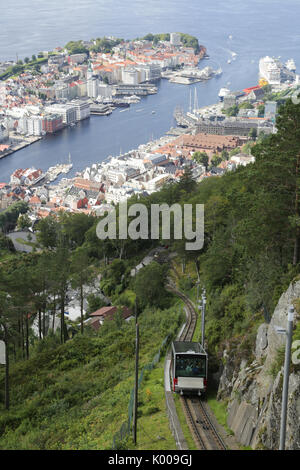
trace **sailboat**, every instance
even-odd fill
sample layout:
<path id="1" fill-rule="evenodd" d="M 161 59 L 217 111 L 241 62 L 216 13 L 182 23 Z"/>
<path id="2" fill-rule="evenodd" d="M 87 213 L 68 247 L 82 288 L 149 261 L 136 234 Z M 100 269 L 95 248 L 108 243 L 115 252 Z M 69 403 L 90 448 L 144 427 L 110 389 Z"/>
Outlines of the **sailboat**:
<path id="1" fill-rule="evenodd" d="M 69 152 L 68 163 L 69 164 L 64 165 L 64 169 L 61 171 L 64 173 L 68 173 L 71 169 L 73 166 L 72 162 L 71 161 L 71 155 Z"/>

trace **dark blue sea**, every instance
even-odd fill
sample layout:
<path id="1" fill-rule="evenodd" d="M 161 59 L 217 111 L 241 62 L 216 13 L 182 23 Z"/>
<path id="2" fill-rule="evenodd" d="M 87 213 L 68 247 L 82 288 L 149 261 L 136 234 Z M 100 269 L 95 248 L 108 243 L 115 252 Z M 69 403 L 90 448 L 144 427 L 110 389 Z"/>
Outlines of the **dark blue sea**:
<path id="1" fill-rule="evenodd" d="M 197 37 L 200 43 L 206 46 L 211 60 L 202 62 L 202 66 L 223 67 L 222 77 L 191 86 L 192 92 L 196 86 L 199 106 L 217 102 L 219 89 L 224 86 L 237 90 L 258 84 L 258 60 L 265 55 L 280 56 L 283 61 L 294 58 L 300 74 L 300 0 L 294 0 L 194 0 L 66 0 L 42 2 L 38 0 L 0 0 L 0 60 L 21 58 L 65 44 L 70 40 L 87 39 L 111 35 L 127 39 L 140 37 L 149 32 L 155 33 L 179 31 L 191 34 Z M 110 155 L 117 155 L 164 134 L 173 124 L 174 108 L 179 105 L 187 110 L 189 105 L 190 87 L 161 80 L 158 94 L 143 98 L 140 103 L 131 106 L 129 111 L 121 113 L 117 110 L 107 117 L 94 116 L 72 128 L 66 129 L 54 136 L 50 136 L 0 161 L 0 182 L 8 181 L 10 175 L 16 168 L 32 166 L 45 170 L 56 163 L 66 162 L 70 152 L 74 166 L 71 175 L 92 163 L 101 161 Z M 232 51 L 238 55 L 229 65 L 226 60 L 232 59 Z"/>

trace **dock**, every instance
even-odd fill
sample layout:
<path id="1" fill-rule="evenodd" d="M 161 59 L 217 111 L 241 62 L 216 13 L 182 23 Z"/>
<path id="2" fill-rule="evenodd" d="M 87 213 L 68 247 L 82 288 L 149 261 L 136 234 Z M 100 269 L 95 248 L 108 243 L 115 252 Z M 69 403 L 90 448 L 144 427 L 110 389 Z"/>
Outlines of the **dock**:
<path id="1" fill-rule="evenodd" d="M 153 85 L 149 84 L 129 85 L 120 84 L 115 86 L 115 95 L 134 95 L 132 94 L 139 96 L 139 95 L 144 96 L 157 93 L 157 87 Z"/>
<path id="2" fill-rule="evenodd" d="M 6 144 L 11 146 L 10 147 L 7 151 L 0 153 L 0 159 L 2 159 L 38 141 L 42 139 L 42 137 L 30 137 L 15 136 L 12 138 L 13 142 L 14 143 Z M 15 141 L 19 141 L 18 143 Z"/>

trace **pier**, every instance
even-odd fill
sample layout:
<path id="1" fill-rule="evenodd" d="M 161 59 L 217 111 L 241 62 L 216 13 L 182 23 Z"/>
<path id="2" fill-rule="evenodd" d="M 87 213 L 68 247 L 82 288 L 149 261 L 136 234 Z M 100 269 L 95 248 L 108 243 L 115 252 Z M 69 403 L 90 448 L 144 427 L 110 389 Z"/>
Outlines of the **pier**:
<path id="1" fill-rule="evenodd" d="M 138 95 L 144 96 L 157 93 L 157 87 L 153 85 L 149 84 L 137 85 L 128 85 L 120 84 L 115 87 L 115 95 L 131 95 L 136 94 L 134 95 L 140 96 Z"/>

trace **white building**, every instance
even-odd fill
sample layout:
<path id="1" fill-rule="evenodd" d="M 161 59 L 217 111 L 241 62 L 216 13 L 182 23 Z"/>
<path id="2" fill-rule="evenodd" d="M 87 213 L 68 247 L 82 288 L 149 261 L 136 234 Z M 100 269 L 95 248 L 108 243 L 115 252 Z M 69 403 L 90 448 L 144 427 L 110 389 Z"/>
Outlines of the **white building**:
<path id="1" fill-rule="evenodd" d="M 145 188 L 150 191 L 154 191 L 158 189 L 160 187 L 169 179 L 170 175 L 168 174 L 161 174 L 163 175 L 159 175 L 145 183 Z"/>
<path id="2" fill-rule="evenodd" d="M 7 91 L 5 82 L 0 82 L 0 104 L 4 104 L 6 99 Z"/>
<path id="3" fill-rule="evenodd" d="M 99 80 L 95 77 L 91 78 L 90 77 L 87 81 L 87 93 L 88 97 L 93 98 L 97 98 L 99 93 L 98 89 L 99 87 Z"/>
<path id="4" fill-rule="evenodd" d="M 122 80 L 123 84 L 130 85 L 137 85 L 139 82 L 139 77 L 138 70 L 130 67 L 131 68 L 124 68 L 122 71 Z"/>
<path id="5" fill-rule="evenodd" d="M 1 121 L 0 124 L 0 143 L 1 143 L 7 139 L 9 134 L 8 133 L 7 129 L 1 124 Z"/>
<path id="6" fill-rule="evenodd" d="M 110 85 L 102 83 L 99 83 L 98 88 L 98 95 L 96 96 L 100 96 L 104 98 L 111 98 L 112 96 L 112 88 Z"/>
<path id="7" fill-rule="evenodd" d="M 170 33 L 170 43 L 175 46 L 177 46 L 181 45 L 181 37 L 179 33 Z"/>
<path id="8" fill-rule="evenodd" d="M 55 98 L 59 100 L 60 99 L 68 99 L 69 97 L 69 87 L 64 83 L 58 83 L 54 85 L 55 93 Z"/>
<path id="9" fill-rule="evenodd" d="M 124 172 L 118 169 L 117 169 L 112 168 L 108 170 L 106 174 L 107 179 L 113 183 L 118 184 L 123 184 L 126 180 L 126 176 Z"/>
<path id="10" fill-rule="evenodd" d="M 58 114 L 62 116 L 63 123 L 68 125 L 77 121 L 77 114 L 76 107 L 72 104 L 55 104 L 57 105 L 52 105 L 44 108 L 46 113 L 54 114 Z"/>
<path id="11" fill-rule="evenodd" d="M 40 136 L 43 134 L 42 123 L 43 118 L 40 116 L 29 116 L 27 119 L 27 134 L 35 136 Z"/>
<path id="12" fill-rule="evenodd" d="M 75 100 L 70 103 L 70 104 L 74 106 L 76 110 L 76 120 L 79 121 L 90 117 L 90 104 L 86 101 L 79 100 Z"/>
<path id="13" fill-rule="evenodd" d="M 128 188 L 127 189 L 123 187 L 119 188 L 110 187 L 106 193 L 105 194 L 105 198 L 107 203 L 110 204 L 112 203 L 117 204 L 126 200 L 133 194 L 133 190 Z"/>

